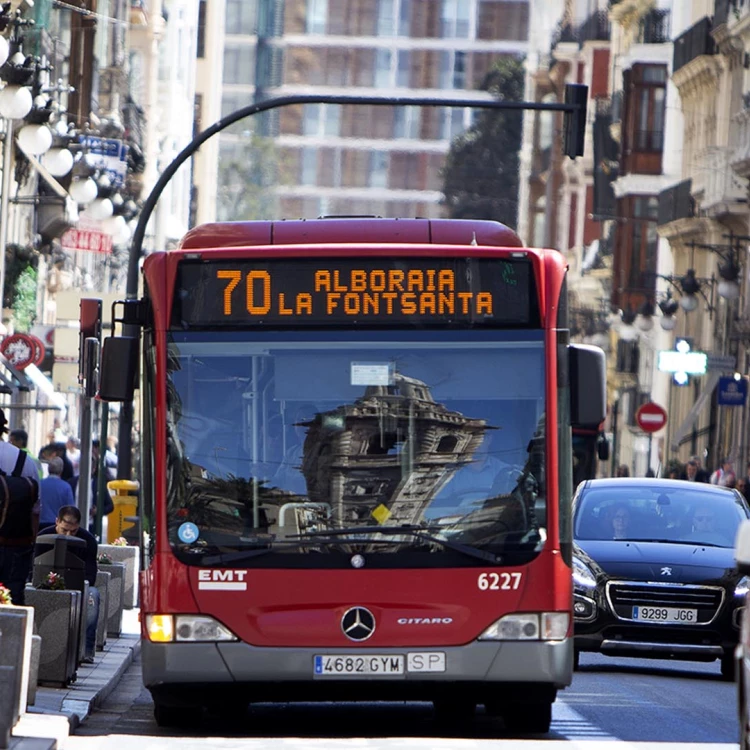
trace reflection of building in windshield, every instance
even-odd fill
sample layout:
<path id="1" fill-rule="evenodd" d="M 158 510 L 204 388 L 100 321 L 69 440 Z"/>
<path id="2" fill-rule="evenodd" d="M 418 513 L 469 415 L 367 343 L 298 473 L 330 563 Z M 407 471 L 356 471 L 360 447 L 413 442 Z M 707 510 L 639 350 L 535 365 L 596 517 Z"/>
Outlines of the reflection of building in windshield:
<path id="1" fill-rule="evenodd" d="M 487 428 L 485 420 L 468 418 L 435 402 L 427 385 L 422 381 L 396 374 L 392 386 L 367 386 L 364 396 L 353 403 L 319 414 L 310 423 L 304 446 L 303 469 L 310 501 L 330 502 L 334 519 L 346 525 L 379 523 L 398 524 L 418 522 L 431 500 L 457 470 L 471 461 Z"/>

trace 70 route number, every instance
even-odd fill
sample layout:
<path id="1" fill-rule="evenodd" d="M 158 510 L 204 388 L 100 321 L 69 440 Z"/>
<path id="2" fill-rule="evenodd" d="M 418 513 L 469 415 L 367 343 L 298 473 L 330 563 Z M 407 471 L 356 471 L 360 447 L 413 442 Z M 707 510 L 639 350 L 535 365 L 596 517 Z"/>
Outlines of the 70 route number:
<path id="1" fill-rule="evenodd" d="M 478 576 L 477 583 L 479 590 L 485 591 L 490 590 L 515 590 L 519 588 L 522 577 L 522 573 L 518 572 L 509 573 L 505 572 L 501 573 L 492 572 L 490 573 L 482 573 Z"/>

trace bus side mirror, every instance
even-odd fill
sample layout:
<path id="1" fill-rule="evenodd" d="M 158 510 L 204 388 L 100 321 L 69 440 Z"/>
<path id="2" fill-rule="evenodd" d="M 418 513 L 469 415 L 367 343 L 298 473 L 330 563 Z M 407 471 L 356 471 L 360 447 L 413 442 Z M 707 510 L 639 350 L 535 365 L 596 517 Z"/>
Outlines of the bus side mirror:
<path id="1" fill-rule="evenodd" d="M 132 337 L 107 337 L 104 342 L 102 356 L 98 398 L 105 401 L 126 402 L 133 400 L 135 387 L 138 371 L 138 338 Z"/>
<path id="2" fill-rule="evenodd" d="M 571 406 L 571 423 L 577 425 L 590 425 L 596 428 L 603 422 L 606 416 L 606 371 L 605 354 L 600 348 L 582 344 L 571 344 L 569 348 L 569 375 Z"/>
<path id="3" fill-rule="evenodd" d="M 737 534 L 735 546 L 735 557 L 738 573 L 745 575 L 750 575 L 750 520 L 745 520 L 740 524 Z"/>

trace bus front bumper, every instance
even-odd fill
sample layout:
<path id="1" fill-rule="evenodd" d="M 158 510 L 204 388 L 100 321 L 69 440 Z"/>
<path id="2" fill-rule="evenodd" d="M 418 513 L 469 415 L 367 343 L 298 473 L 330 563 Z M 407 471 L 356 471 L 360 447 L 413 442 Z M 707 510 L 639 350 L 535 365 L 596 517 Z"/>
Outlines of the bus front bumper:
<path id="1" fill-rule="evenodd" d="M 261 648 L 242 643 L 181 643 L 157 644 L 144 640 L 142 646 L 143 681 L 145 686 L 163 699 L 188 692 L 199 686 L 210 686 L 209 692 L 223 685 L 234 689 L 243 688 L 251 700 L 267 701 L 284 700 L 431 700 L 451 689 L 477 693 L 479 703 L 488 696 L 517 695 L 526 691 L 537 695 L 540 689 L 549 690 L 553 700 L 555 691 L 570 684 L 572 677 L 573 641 L 561 642 L 474 642 L 460 647 L 353 649 L 307 648 Z M 403 656 L 404 670 L 403 674 L 327 676 L 315 674 L 315 656 L 339 656 L 345 659 L 372 655 Z M 444 653 L 444 672 L 408 671 L 409 654 Z"/>

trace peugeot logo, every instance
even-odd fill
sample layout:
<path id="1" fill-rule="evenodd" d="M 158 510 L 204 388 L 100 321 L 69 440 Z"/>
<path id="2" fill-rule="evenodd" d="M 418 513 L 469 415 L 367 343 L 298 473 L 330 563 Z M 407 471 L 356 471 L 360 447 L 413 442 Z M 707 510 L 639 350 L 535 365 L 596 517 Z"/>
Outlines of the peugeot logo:
<path id="1" fill-rule="evenodd" d="M 672 574 L 672 568 L 670 567 L 666 567 L 666 566 L 661 568 L 661 575 L 666 576 L 671 576 Z"/>
<path id="2" fill-rule="evenodd" d="M 363 607 L 355 607 L 346 611 L 342 618 L 341 625 L 342 630 L 346 637 L 354 641 L 364 641 L 370 638 L 375 631 L 376 623 L 373 614 L 367 609 Z"/>

